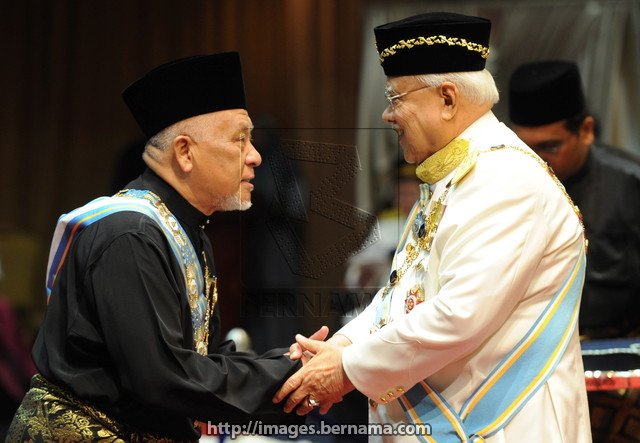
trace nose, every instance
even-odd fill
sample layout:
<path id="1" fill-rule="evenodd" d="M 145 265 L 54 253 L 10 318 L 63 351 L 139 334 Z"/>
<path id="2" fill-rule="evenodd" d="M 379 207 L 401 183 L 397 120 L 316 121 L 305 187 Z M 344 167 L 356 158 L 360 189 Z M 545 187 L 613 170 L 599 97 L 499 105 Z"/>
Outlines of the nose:
<path id="1" fill-rule="evenodd" d="M 382 120 L 387 123 L 393 123 L 393 111 L 391 107 L 391 105 L 387 105 L 382 114 Z"/>
<path id="2" fill-rule="evenodd" d="M 262 160 L 262 158 L 260 154 L 251 141 L 249 144 L 249 151 L 246 158 L 246 164 L 253 167 L 257 167 L 261 164 Z"/>

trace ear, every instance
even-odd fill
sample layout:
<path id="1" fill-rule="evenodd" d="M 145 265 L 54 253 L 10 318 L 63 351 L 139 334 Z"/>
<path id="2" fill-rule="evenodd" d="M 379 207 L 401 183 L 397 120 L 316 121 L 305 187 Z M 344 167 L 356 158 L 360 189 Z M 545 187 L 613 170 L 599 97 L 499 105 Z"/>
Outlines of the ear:
<path id="1" fill-rule="evenodd" d="M 580 127 L 579 132 L 580 141 L 584 144 L 588 146 L 594 143 L 595 137 L 595 119 L 591 116 L 587 116 L 583 121 Z"/>
<path id="2" fill-rule="evenodd" d="M 179 135 L 172 140 L 171 149 L 175 160 L 180 169 L 185 173 L 189 173 L 193 168 L 193 155 L 194 141 L 187 135 Z"/>
<path id="3" fill-rule="evenodd" d="M 440 91 L 441 97 L 443 101 L 442 112 L 442 120 L 449 121 L 453 119 L 457 112 L 457 107 L 458 103 L 459 95 L 457 87 L 454 83 L 450 82 L 444 82 L 440 87 Z"/>

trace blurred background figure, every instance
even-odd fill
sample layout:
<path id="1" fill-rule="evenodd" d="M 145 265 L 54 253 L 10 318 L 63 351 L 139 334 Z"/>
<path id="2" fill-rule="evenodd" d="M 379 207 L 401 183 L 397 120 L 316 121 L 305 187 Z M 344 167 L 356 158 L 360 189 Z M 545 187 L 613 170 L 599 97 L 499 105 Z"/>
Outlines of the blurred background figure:
<path id="1" fill-rule="evenodd" d="M 406 163 L 399 152 L 395 165 L 389 172 L 389 176 L 387 182 L 392 184 L 392 189 L 387 200 L 377 212 L 377 229 L 372 229 L 364 244 L 370 245 L 349 259 L 345 270 L 344 283 L 346 289 L 362 295 L 371 294 L 364 305 L 356 305 L 353 310 L 345 315 L 342 320 L 342 326 L 359 314 L 379 289 L 384 286 L 388 277 L 390 265 L 404 227 L 405 222 L 420 194 L 419 187 L 420 182 L 415 173 L 416 166 Z M 351 423 L 366 423 L 368 403 L 366 397 L 358 391 L 353 391 L 345 396 L 343 402 L 336 404 L 329 412 L 330 416 L 348 417 L 341 422 Z M 352 440 L 356 442 L 367 440 L 362 436 L 352 436 Z M 384 194 L 384 188 L 379 191 Z"/>
<path id="2" fill-rule="evenodd" d="M 371 288 L 375 291 L 386 284 L 390 264 L 402 233 L 406 220 L 419 196 L 419 181 L 415 173 L 415 165 L 408 164 L 399 158 L 396 166 L 393 170 L 389 182 L 394 184 L 390 199 L 378 213 L 378 231 L 372 232 L 365 243 L 371 245 L 350 259 L 345 274 L 345 285 L 349 288 Z M 376 240 L 371 237 L 379 233 L 380 238 Z"/>
<path id="3" fill-rule="evenodd" d="M 510 116 L 515 132 L 544 160 L 551 166 L 582 214 L 588 240 L 587 265 L 580 312 L 579 324 L 582 340 L 613 339 L 640 336 L 640 205 L 640 159 L 627 151 L 597 141 L 596 120 L 587 107 L 577 64 L 567 61 L 540 61 L 524 64 L 515 70 L 511 77 L 509 88 L 510 100 Z M 597 442 L 640 442 L 640 429 L 630 425 L 640 420 L 640 389 L 605 389 L 588 392 L 593 440 Z M 602 357 L 585 359 L 585 369 L 606 372 L 613 370 L 633 370 L 638 368 L 624 348 L 637 346 L 628 341 L 617 340 L 598 343 L 594 342 L 583 343 L 583 347 L 597 346 Z"/>
<path id="4" fill-rule="evenodd" d="M 510 118 L 516 134 L 550 165 L 583 215 L 589 245 L 586 278 L 583 293 L 579 322 L 581 334 L 587 338 L 605 338 L 640 335 L 640 216 L 640 158 L 620 148 L 609 146 L 596 140 L 596 120 L 587 107 L 577 64 L 567 61 L 541 61 L 522 65 L 515 70 L 510 80 Z"/>

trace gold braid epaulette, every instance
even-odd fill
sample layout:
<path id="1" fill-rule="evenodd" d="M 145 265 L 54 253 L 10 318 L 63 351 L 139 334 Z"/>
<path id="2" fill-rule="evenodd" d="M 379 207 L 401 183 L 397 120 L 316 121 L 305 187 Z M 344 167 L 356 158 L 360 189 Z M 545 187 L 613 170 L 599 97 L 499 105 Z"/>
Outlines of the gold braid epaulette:
<path id="1" fill-rule="evenodd" d="M 487 59 L 490 53 L 490 49 L 478 43 L 468 41 L 463 38 L 453 37 L 449 37 L 442 35 L 435 35 L 433 36 L 425 37 L 421 36 L 405 40 L 401 40 L 397 43 L 379 52 L 379 58 L 381 63 L 384 62 L 384 59 L 395 54 L 399 49 L 410 49 L 416 46 L 426 45 L 431 46 L 437 44 L 446 44 L 450 46 L 459 46 L 474 52 L 478 52 L 483 59 Z"/>
<path id="2" fill-rule="evenodd" d="M 501 149 L 509 148 L 524 154 L 532 158 L 547 171 L 553 180 L 564 195 L 566 199 L 567 199 L 578 218 L 582 229 L 585 249 L 586 252 L 588 249 L 588 241 L 581 211 L 577 205 L 575 205 L 572 199 L 567 192 L 564 186 L 556 176 L 551 167 L 536 154 L 521 147 L 517 146 L 498 145 L 490 148 L 490 151 L 495 151 Z"/>

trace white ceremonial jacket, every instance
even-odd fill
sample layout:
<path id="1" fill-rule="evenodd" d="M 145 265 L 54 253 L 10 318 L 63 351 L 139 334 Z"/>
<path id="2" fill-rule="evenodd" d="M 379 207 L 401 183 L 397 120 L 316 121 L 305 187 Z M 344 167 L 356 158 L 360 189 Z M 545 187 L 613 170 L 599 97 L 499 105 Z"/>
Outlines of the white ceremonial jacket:
<path id="1" fill-rule="evenodd" d="M 382 294 L 382 289 L 367 308 L 338 332 L 354 343 L 343 350 L 344 371 L 357 389 L 371 399 L 370 423 L 408 423 L 397 397 L 423 379 L 440 392 L 456 412 L 497 364 L 523 337 L 565 281 L 582 250 L 584 242 L 582 226 L 564 190 L 536 160 L 533 152 L 489 111 L 456 138 L 470 141 L 470 149 L 479 152 L 475 166 L 452 191 L 429 253 L 423 250 L 386 297 L 391 297 L 388 325 L 372 332 Z M 583 367 L 577 327 L 558 365 L 546 382 L 504 428 L 485 441 L 492 443 L 505 442 L 576 443 L 591 442 L 591 435 Z M 442 194 L 446 185 L 455 174 L 455 169 L 436 183 L 420 185 L 424 197 L 432 190 L 430 204 Z M 425 299 L 405 314 L 407 298 L 418 284 Z M 370 440 L 399 441 L 417 441 L 413 436 L 372 436 Z M 399 269 L 407 257 L 406 248 L 396 252 L 394 267 Z M 525 149 L 529 155 L 513 149 L 489 150 L 496 145 L 516 146 Z M 409 229 L 407 242 L 417 244 L 414 233 Z"/>

